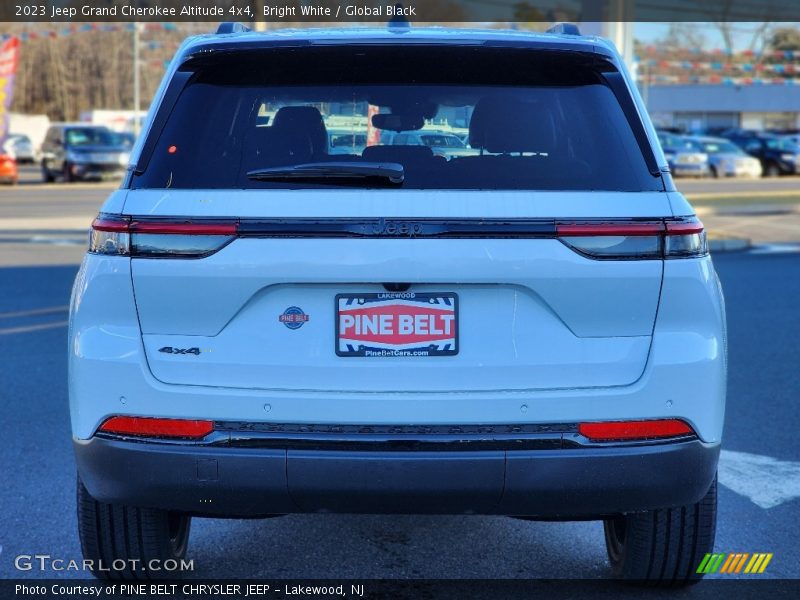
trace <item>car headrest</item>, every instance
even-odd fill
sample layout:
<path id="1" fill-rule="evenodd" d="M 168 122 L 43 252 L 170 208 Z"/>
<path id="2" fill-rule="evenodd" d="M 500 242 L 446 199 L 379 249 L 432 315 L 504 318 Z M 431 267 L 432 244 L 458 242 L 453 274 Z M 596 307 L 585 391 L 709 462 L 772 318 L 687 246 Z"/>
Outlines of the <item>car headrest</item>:
<path id="1" fill-rule="evenodd" d="M 398 162 L 402 164 L 408 164 L 414 162 L 419 162 L 433 159 L 434 156 L 432 150 L 426 146 L 396 145 L 376 145 L 372 146 L 367 146 L 362 153 L 362 157 L 370 161 L 377 162 L 385 161 L 390 162 Z"/>
<path id="2" fill-rule="evenodd" d="M 469 125 L 469 141 L 472 148 L 482 149 L 494 153 L 523 152 L 549 152 L 555 149 L 556 142 L 556 129 L 552 113 L 540 102 L 522 100 L 517 98 L 483 98 L 475 105 Z"/>
<path id="3" fill-rule="evenodd" d="M 289 106 L 280 108 L 274 116 L 271 127 L 283 138 L 295 138 L 299 140 L 305 138 L 311 146 L 312 155 L 326 154 L 328 144 L 327 131 L 321 113 L 317 108 L 310 106 Z"/>

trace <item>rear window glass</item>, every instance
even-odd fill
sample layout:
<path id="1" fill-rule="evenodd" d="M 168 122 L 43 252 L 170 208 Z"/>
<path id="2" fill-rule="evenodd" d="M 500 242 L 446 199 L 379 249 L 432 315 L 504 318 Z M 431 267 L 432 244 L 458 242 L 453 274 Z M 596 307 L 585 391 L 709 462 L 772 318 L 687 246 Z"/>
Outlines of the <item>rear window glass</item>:
<path id="1" fill-rule="evenodd" d="M 614 94 L 598 74 L 583 65 L 544 64 L 534 58 L 514 64 L 520 53 L 497 54 L 493 60 L 470 61 L 466 53 L 449 65 L 446 59 L 418 74 L 378 59 L 362 60 L 367 49 L 355 60 L 343 61 L 339 70 L 332 58 L 325 73 L 307 65 L 302 84 L 291 64 L 297 57 L 272 56 L 228 65 L 201 65 L 180 94 L 162 130 L 149 133 L 155 138 L 144 170 L 132 179 L 133 188 L 214 189 L 326 188 L 358 185 L 378 187 L 374 179 L 323 178 L 258 180 L 251 175 L 257 170 L 325 163 L 400 164 L 404 170 L 403 189 L 600 190 L 661 190 L 661 179 L 650 174 L 632 130 Z M 498 76 L 502 64 L 509 77 Z"/>
<path id="2" fill-rule="evenodd" d="M 119 137 L 110 130 L 104 128 L 90 127 L 83 127 L 79 128 L 70 128 L 65 131 L 66 146 L 73 146 L 106 145 L 118 145 L 120 141 Z"/>

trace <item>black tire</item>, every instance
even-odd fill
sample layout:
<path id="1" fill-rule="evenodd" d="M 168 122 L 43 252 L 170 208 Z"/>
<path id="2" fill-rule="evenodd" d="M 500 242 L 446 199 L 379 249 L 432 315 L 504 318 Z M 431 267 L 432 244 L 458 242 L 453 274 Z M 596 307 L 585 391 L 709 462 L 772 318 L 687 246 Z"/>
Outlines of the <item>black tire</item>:
<path id="1" fill-rule="evenodd" d="M 610 518 L 604 521 L 605 539 L 613 577 L 631 582 L 656 586 L 677 587 L 693 584 L 703 577 L 695 571 L 705 554 L 713 552 L 717 512 L 717 483 L 716 477 L 705 497 L 695 504 L 671 509 L 656 510 Z"/>
<path id="2" fill-rule="evenodd" d="M 710 173 L 711 177 L 715 178 L 719 178 L 720 176 L 718 171 L 716 167 L 712 165 L 710 168 Z"/>
<path id="3" fill-rule="evenodd" d="M 47 164 L 43 161 L 41 165 L 42 178 L 45 183 L 53 183 L 55 180 L 54 176 L 51 173 L 46 165 Z"/>
<path id="4" fill-rule="evenodd" d="M 79 478 L 77 484 L 77 508 L 79 535 L 84 559 L 92 561 L 92 574 L 100 579 L 123 580 L 174 578 L 180 575 L 167 560 L 171 559 L 179 562 L 185 557 L 191 520 L 189 516 L 167 511 L 104 503 L 93 500 Z M 153 560 L 160 561 L 153 564 L 154 569 L 149 569 Z"/>
<path id="5" fill-rule="evenodd" d="M 72 183 L 75 179 L 71 171 L 69 163 L 64 162 L 63 166 L 63 170 L 62 177 L 64 183 Z"/>
<path id="6" fill-rule="evenodd" d="M 764 172 L 764 177 L 777 177 L 781 175 L 780 167 L 775 163 L 769 163 L 766 168 Z"/>

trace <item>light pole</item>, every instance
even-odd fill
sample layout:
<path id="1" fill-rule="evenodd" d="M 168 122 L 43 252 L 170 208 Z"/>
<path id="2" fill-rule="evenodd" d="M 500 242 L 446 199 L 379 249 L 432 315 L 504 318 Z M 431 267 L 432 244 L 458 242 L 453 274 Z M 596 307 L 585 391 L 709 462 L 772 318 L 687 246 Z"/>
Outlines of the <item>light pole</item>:
<path id="1" fill-rule="evenodd" d="M 133 103 L 134 107 L 133 126 L 134 135 L 138 136 L 140 128 L 139 118 L 140 104 L 141 106 L 140 95 L 140 30 L 139 23 L 135 22 L 133 25 Z"/>

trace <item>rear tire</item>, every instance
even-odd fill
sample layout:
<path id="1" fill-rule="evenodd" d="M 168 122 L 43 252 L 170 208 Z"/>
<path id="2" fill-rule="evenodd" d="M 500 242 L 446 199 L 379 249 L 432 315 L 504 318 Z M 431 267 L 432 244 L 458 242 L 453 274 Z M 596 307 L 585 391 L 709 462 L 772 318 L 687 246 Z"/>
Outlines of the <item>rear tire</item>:
<path id="1" fill-rule="evenodd" d="M 780 169 L 778 165 L 774 163 L 769 163 L 766 168 L 764 172 L 764 177 L 777 177 L 781 175 Z"/>
<path id="2" fill-rule="evenodd" d="M 713 552 L 716 526 L 717 506 L 717 482 L 716 477 L 705 497 L 695 504 L 671 509 L 660 509 L 606 519 L 604 523 L 606 546 L 614 577 L 632 582 L 655 586 L 683 586 L 695 583 L 703 577 L 695 571 L 705 554 Z"/>
<path id="3" fill-rule="evenodd" d="M 41 167 L 42 174 L 42 178 L 45 183 L 53 183 L 55 180 L 54 176 L 51 173 L 43 160 Z"/>
<path id="4" fill-rule="evenodd" d="M 64 183 L 69 183 L 74 182 L 75 178 L 72 173 L 70 163 L 65 162 L 63 166 L 63 170 L 62 177 Z"/>
<path id="5" fill-rule="evenodd" d="M 79 534 L 84 559 L 93 561 L 92 574 L 100 579 L 121 579 L 126 580 L 174 577 L 180 574 L 164 562 L 170 559 L 180 562 L 186 555 L 191 520 L 189 516 L 167 511 L 99 502 L 92 498 L 78 476 L 77 485 L 77 509 Z M 154 570 L 149 569 L 153 560 L 159 561 Z M 122 565 L 121 560 L 125 561 L 124 568 L 118 570 L 114 565 Z"/>

